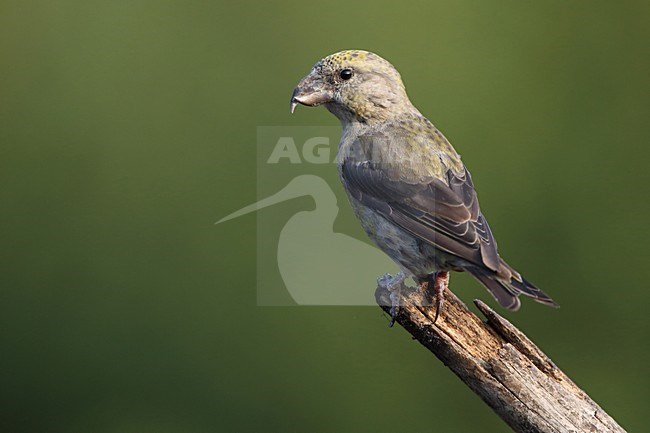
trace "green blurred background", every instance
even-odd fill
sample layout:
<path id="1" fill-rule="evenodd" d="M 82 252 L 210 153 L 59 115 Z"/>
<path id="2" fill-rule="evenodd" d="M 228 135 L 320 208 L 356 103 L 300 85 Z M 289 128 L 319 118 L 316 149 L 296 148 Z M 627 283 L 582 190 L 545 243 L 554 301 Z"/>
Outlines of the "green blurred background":
<path id="1" fill-rule="evenodd" d="M 281 211 L 288 217 L 313 205 L 305 198 L 216 227 L 213 221 L 256 200 L 255 133 L 259 125 L 337 125 L 337 120 L 323 109 L 287 111 L 292 88 L 320 57 L 345 48 L 370 49 L 391 60 L 401 72 L 414 103 L 451 139 L 474 175 L 482 204 L 506 258 L 563 305 L 557 312 L 526 301 L 520 313 L 504 314 L 539 344 L 556 363 L 627 429 L 638 432 L 647 426 L 648 384 L 648 306 L 649 130 L 650 3 L 590 1 L 436 1 L 416 3 L 331 1 L 312 4 L 295 2 L 135 1 L 0 1 L 0 430 L 6 432 L 211 432 L 215 431 L 420 432 L 508 431 L 506 426 L 441 364 L 400 329 L 388 329 L 386 317 L 375 307 L 257 307 L 255 284 L 255 220 Z M 461 276 L 452 287 L 461 298 L 492 300 L 477 284 Z M 364 239 L 355 222 L 344 218 L 336 228 Z"/>

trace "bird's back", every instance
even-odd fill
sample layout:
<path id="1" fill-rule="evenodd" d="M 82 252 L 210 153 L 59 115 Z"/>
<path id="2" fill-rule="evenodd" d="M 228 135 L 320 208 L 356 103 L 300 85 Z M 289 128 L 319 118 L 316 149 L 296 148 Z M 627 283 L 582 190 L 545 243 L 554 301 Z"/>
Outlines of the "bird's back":
<path id="1" fill-rule="evenodd" d="M 414 183 L 429 181 L 434 178 L 446 181 L 446 174 L 449 169 L 456 173 L 460 173 L 465 169 L 460 156 L 440 131 L 427 119 L 417 112 L 404 118 L 369 127 L 358 124 L 345 127 L 339 147 L 338 161 L 341 166 L 344 161 L 353 162 L 363 162 L 368 161 L 382 168 L 391 179 Z"/>

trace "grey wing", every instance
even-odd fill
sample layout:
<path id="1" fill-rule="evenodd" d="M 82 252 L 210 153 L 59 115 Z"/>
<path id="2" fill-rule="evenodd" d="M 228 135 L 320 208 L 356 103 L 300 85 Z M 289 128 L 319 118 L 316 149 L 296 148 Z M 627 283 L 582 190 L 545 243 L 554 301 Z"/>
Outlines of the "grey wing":
<path id="1" fill-rule="evenodd" d="M 496 243 L 486 220 L 480 211 L 476 194 L 469 172 L 465 169 L 460 175 L 448 170 L 446 182 L 440 179 L 432 178 L 424 182 L 414 184 L 392 178 L 388 173 L 369 161 L 357 162 L 347 160 L 342 163 L 341 170 L 342 177 L 351 195 L 362 203 L 378 212 L 387 219 L 413 235 L 420 240 L 481 267 L 495 272 L 499 269 L 500 263 Z"/>

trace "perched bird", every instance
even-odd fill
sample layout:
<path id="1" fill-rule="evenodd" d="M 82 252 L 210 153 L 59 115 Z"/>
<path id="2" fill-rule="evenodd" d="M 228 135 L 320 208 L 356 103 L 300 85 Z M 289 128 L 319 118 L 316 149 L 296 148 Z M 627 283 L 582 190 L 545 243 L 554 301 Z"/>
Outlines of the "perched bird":
<path id="1" fill-rule="evenodd" d="M 483 284 L 503 307 L 513 310 L 520 308 L 519 294 L 523 294 L 549 306 L 558 306 L 551 298 L 524 278 L 499 256 L 496 243 L 486 220 L 481 212 L 470 174 L 457 153 L 440 131 L 412 105 L 408 97 L 399 73 L 389 62 L 374 53 L 358 50 L 334 53 L 319 61 L 293 91 L 290 104 L 292 113 L 297 104 L 312 106 L 323 105 L 341 121 L 342 131 L 338 154 L 338 171 L 352 207 L 365 231 L 375 244 L 400 266 L 401 272 L 393 277 L 386 275 L 378 281 L 392 292 L 391 325 L 399 308 L 399 294 L 405 278 L 412 277 L 435 296 L 437 320 L 443 301 L 443 293 L 448 284 L 450 271 L 466 271 Z"/>

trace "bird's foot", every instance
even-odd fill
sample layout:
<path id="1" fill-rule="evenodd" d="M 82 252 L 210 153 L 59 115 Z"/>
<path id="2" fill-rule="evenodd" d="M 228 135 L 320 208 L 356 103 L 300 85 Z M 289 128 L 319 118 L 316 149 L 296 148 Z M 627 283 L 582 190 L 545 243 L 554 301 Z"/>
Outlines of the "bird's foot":
<path id="1" fill-rule="evenodd" d="M 432 300 L 434 303 L 436 311 L 433 322 L 435 324 L 440 314 L 444 301 L 444 291 L 448 288 L 449 278 L 449 272 L 441 272 L 443 271 L 429 274 L 428 278 L 421 282 L 421 286 L 424 290 L 427 301 Z"/>
<path id="2" fill-rule="evenodd" d="M 389 311 L 391 318 L 389 325 L 389 328 L 393 326 L 400 309 L 401 291 L 404 286 L 404 282 L 406 275 L 402 272 L 398 272 L 394 277 L 387 273 L 380 277 L 377 281 L 378 286 L 390 292 L 391 307 Z"/>

